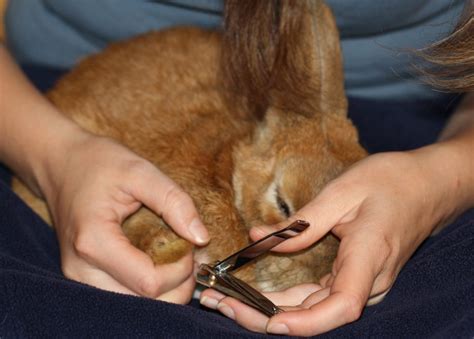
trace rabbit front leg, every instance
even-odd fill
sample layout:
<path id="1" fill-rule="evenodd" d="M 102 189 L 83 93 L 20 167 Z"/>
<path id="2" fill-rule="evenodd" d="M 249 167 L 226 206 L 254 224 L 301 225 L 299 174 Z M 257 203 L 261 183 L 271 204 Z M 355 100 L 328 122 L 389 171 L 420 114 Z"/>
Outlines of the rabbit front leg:
<path id="1" fill-rule="evenodd" d="M 198 248 L 195 254 L 195 260 L 199 263 L 211 263 L 223 259 L 249 243 L 248 233 L 234 207 L 233 203 L 228 194 L 222 194 L 215 192 L 207 191 L 204 197 L 193 196 L 199 202 L 197 205 L 204 223 L 207 227 L 211 237 L 211 241 L 206 247 Z M 133 245 L 150 256 L 156 265 L 171 263 L 177 261 L 192 250 L 192 245 L 187 241 L 181 238 L 158 216 L 146 207 L 142 207 L 124 222 L 122 226 L 124 232 Z M 235 275 L 258 289 L 257 275 L 255 269 L 255 263 L 242 267 Z"/>
<path id="2" fill-rule="evenodd" d="M 202 248 L 197 248 L 195 259 L 198 263 L 208 263 L 212 264 L 218 261 L 222 260 L 249 244 L 249 240 L 248 232 L 240 215 L 235 207 L 233 194 L 229 191 L 225 190 L 209 190 L 202 194 L 201 193 L 193 195 L 201 217 L 209 232 L 211 240 L 207 246 Z M 255 263 L 251 263 L 244 266 L 234 273 L 236 277 L 240 278 L 257 289 Z"/>
<path id="3" fill-rule="evenodd" d="M 154 263 L 158 265 L 172 263 L 177 261 L 192 250 L 192 245 L 187 241 L 181 238 L 165 223 L 163 219 L 145 207 L 141 207 L 136 213 L 131 216 L 123 223 L 122 228 L 125 234 L 134 246 L 141 250 L 151 257 Z"/>

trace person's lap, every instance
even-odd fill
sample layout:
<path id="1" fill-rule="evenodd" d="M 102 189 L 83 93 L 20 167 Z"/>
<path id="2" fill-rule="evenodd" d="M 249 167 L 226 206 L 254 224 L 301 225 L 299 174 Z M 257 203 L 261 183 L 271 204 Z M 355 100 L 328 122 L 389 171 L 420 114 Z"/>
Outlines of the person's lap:
<path id="1" fill-rule="evenodd" d="M 261 336 L 247 331 L 220 315 L 201 308 L 197 304 L 183 306 L 106 292 L 67 279 L 61 274 L 59 251 L 54 232 L 17 198 L 4 182 L 0 183 L 0 336 L 47 335 L 81 336 L 94 334 L 100 336 L 130 335 L 187 337 L 192 336 L 223 336 L 256 337 Z M 327 336 L 356 336 L 360 335 L 381 336 L 471 336 L 474 332 L 474 271 L 472 265 L 474 257 L 474 211 L 470 210 L 436 236 L 427 240 L 404 267 L 390 292 L 380 304 L 366 308 L 360 320 L 331 332 Z M 349 114 L 360 130 L 362 144 L 371 152 L 412 149 L 434 141 L 446 118 L 450 101 L 434 104 L 422 102 L 408 103 L 373 102 L 369 100 L 351 99 Z M 28 68 L 27 72 L 38 87 L 44 91 L 62 72 Z M 0 179 L 6 180 L 8 176 L 0 167 Z"/>

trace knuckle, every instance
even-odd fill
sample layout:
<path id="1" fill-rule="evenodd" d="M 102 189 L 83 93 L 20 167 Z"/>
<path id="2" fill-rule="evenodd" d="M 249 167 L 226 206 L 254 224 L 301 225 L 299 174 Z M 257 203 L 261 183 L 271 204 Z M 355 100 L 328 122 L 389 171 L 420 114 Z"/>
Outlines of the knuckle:
<path id="1" fill-rule="evenodd" d="M 177 303 L 185 305 L 192 301 L 193 295 L 193 289 L 188 290 L 190 291 L 185 291 L 177 297 Z"/>
<path id="2" fill-rule="evenodd" d="M 89 258 L 93 257 L 94 250 L 95 246 L 94 243 L 94 239 L 88 236 L 81 234 L 75 237 L 73 241 L 73 247 L 75 251 L 78 255 L 79 256 L 83 258 Z"/>
<path id="3" fill-rule="evenodd" d="M 352 322 L 358 319 L 361 315 L 365 302 L 361 296 L 354 294 L 346 294 L 344 298 L 345 302 L 346 316 L 346 321 L 348 322 Z"/>
<path id="4" fill-rule="evenodd" d="M 299 220 L 307 221 L 309 218 L 301 213 L 300 211 L 296 211 L 287 221 L 286 220 L 283 226 L 285 226 L 285 227 L 289 225 L 289 223 Z M 310 228 L 311 230 L 311 227 Z"/>
<path id="5" fill-rule="evenodd" d="M 192 250 L 187 255 L 180 260 L 178 261 L 179 267 L 179 272 L 183 272 L 183 275 L 187 277 L 188 279 L 191 275 L 192 276 L 195 263 L 194 263 Z"/>
<path id="6" fill-rule="evenodd" d="M 349 208 L 353 208 L 360 205 L 367 197 L 369 193 L 366 185 L 352 178 L 339 177 L 328 183 L 327 185 L 316 198 L 315 202 L 329 206 L 336 204 L 340 208 L 345 210 Z"/>
<path id="7" fill-rule="evenodd" d="M 141 295 L 152 298 L 156 298 L 161 294 L 160 291 L 160 285 L 156 279 L 152 276 L 148 275 L 145 275 L 138 279 L 138 291 Z"/>
<path id="8" fill-rule="evenodd" d="M 152 165 L 147 161 L 143 159 L 139 158 L 135 158 L 137 159 L 131 159 L 127 160 L 124 164 L 124 173 L 128 173 L 130 175 L 134 177 L 147 177 L 147 172 L 148 174 Z"/>
<path id="9" fill-rule="evenodd" d="M 397 246 L 395 241 L 385 233 L 381 233 L 377 235 L 376 236 L 376 242 L 378 250 L 378 256 L 380 264 L 384 266 L 388 260 L 389 261 L 394 255 L 397 255 Z M 382 269 L 382 267 L 379 268 Z"/>
<path id="10" fill-rule="evenodd" d="M 351 179 L 352 178 L 347 178 L 343 175 L 329 182 L 322 192 L 325 195 L 329 198 L 333 199 L 339 197 L 343 197 L 347 196 L 347 192 L 354 192 L 359 189 L 358 182 Z"/>
<path id="11" fill-rule="evenodd" d="M 176 185 L 172 185 L 167 191 L 164 197 L 164 201 L 165 211 L 173 210 L 175 209 L 191 203 L 191 201 L 190 197 L 186 194 L 184 192 L 180 187 Z"/>
<path id="12" fill-rule="evenodd" d="M 395 239 L 392 239 L 386 235 L 384 235 L 382 239 L 382 242 L 384 250 L 384 261 L 385 263 L 391 261 L 392 261 L 393 258 L 397 258 L 399 255 L 400 249 L 399 245 Z"/>

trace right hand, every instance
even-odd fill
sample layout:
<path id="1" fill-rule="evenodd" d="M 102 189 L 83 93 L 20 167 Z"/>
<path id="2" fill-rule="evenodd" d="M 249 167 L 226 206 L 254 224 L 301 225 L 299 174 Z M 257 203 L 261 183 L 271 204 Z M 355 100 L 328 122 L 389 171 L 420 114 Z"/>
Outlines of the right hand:
<path id="1" fill-rule="evenodd" d="M 358 319 L 368 301 L 372 303 L 380 301 L 390 289 L 403 266 L 422 242 L 429 236 L 436 227 L 444 225 L 461 212 L 472 205 L 472 171 L 468 171 L 470 158 L 457 143 L 439 143 L 408 152 L 391 152 L 372 155 L 356 163 L 331 182 L 311 201 L 283 223 L 276 225 L 264 225 L 252 228 L 250 234 L 252 239 L 257 240 L 287 225 L 296 219 L 307 220 L 311 226 L 299 235 L 277 246 L 272 250 L 282 253 L 296 252 L 309 247 L 330 231 L 340 239 L 340 245 L 331 272 L 320 280 L 320 284 L 301 284 L 284 291 L 266 294 L 268 298 L 288 311 L 269 318 L 237 300 L 209 289 L 201 293 L 201 303 L 218 310 L 248 329 L 259 332 L 297 336 L 309 336 L 323 333 Z"/>
<path id="2" fill-rule="evenodd" d="M 37 181 L 42 194 L 47 201 L 60 244 L 62 267 L 64 274 L 69 278 L 107 290 L 122 293 L 144 296 L 177 303 L 185 303 L 189 301 L 194 290 L 193 263 L 192 253 L 175 263 L 155 267 L 150 258 L 132 245 L 122 232 L 121 225 L 123 221 L 143 204 L 159 215 L 182 237 L 197 245 L 205 245 L 209 239 L 207 231 L 200 220 L 191 198 L 175 183 L 150 163 L 116 142 L 106 138 L 93 136 L 81 130 L 79 137 L 68 139 L 75 140 L 66 147 L 60 147 L 65 151 L 49 157 Z"/>

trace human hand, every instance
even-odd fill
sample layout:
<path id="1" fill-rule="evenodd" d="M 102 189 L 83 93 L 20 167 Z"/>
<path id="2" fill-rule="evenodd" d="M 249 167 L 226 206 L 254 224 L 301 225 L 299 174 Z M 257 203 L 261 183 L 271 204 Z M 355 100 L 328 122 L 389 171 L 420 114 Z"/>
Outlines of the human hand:
<path id="1" fill-rule="evenodd" d="M 318 196 L 294 215 L 285 224 L 297 219 L 308 220 L 311 225 L 305 232 L 279 245 L 275 250 L 279 252 L 294 252 L 310 246 L 331 230 L 341 241 L 332 272 L 321 279 L 320 286 L 313 284 L 296 286 L 285 291 L 265 294 L 276 304 L 288 311 L 269 318 L 236 300 L 212 290 L 202 292 L 201 303 L 212 308 L 216 308 L 245 327 L 253 331 L 306 336 L 322 333 L 358 319 L 369 298 L 373 302 L 381 299 L 389 290 L 402 267 L 422 241 L 428 237 L 436 226 L 443 224 L 459 211 L 459 197 L 463 195 L 453 169 L 446 161 L 449 150 L 442 145 L 423 148 L 413 152 L 380 154 L 371 156 L 354 165 L 339 177 L 331 182 Z M 251 238 L 257 239 L 285 225 L 258 227 L 251 230 Z"/>
<path id="2" fill-rule="evenodd" d="M 139 295 L 177 303 L 187 303 L 191 297 L 194 289 L 193 262 L 192 253 L 175 263 L 155 267 L 151 259 L 144 253 L 134 247 L 122 232 L 121 225 L 123 221 L 143 204 L 165 219 L 168 224 L 182 237 L 197 245 L 204 245 L 209 239 L 207 231 L 200 220 L 191 198 L 171 180 L 150 163 L 124 147 L 109 139 L 80 133 L 68 147 L 63 147 L 66 152 L 60 155 L 50 157 L 38 179 L 41 191 L 48 203 L 60 244 L 62 267 L 64 274 L 69 278 L 107 290 L 129 294 Z"/>

